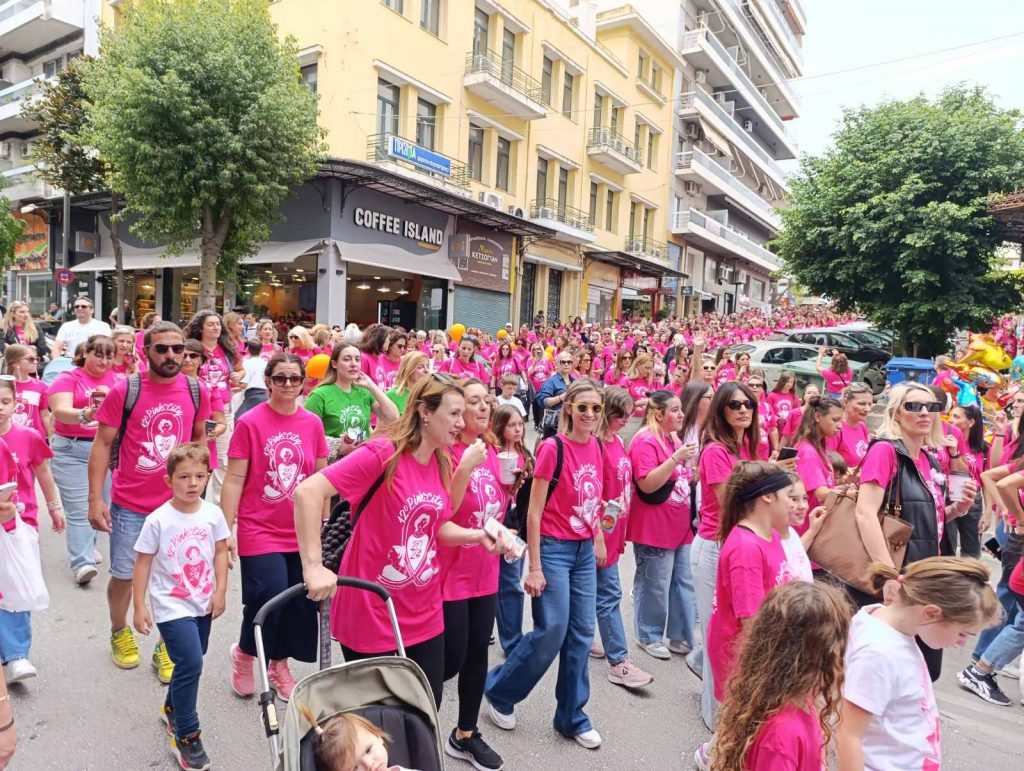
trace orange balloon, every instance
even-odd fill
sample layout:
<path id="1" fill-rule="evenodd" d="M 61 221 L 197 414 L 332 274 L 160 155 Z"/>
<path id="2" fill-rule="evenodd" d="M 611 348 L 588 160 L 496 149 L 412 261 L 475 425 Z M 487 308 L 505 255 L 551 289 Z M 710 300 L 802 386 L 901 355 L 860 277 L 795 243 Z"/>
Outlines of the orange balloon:
<path id="1" fill-rule="evenodd" d="M 306 377 L 314 379 L 321 379 L 325 376 L 330 365 L 330 357 L 326 354 L 321 353 L 314 356 L 306 363 Z"/>
<path id="2" fill-rule="evenodd" d="M 503 340 L 508 337 L 508 333 L 506 329 L 501 329 L 497 331 L 496 336 L 499 339 Z"/>
<path id="3" fill-rule="evenodd" d="M 452 326 L 449 334 L 452 340 L 456 343 L 458 343 L 466 332 L 466 328 L 462 323 L 457 323 Z"/>

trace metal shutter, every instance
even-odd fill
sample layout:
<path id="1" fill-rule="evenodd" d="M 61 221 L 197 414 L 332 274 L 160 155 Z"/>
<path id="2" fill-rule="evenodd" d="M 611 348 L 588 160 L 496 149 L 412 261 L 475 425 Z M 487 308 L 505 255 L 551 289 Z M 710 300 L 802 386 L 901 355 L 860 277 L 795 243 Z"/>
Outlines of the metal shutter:
<path id="1" fill-rule="evenodd" d="M 510 319 L 510 294 L 497 292 L 459 285 L 455 285 L 453 321 L 463 324 L 467 328 L 475 327 L 493 336 L 498 329 L 502 329 Z"/>

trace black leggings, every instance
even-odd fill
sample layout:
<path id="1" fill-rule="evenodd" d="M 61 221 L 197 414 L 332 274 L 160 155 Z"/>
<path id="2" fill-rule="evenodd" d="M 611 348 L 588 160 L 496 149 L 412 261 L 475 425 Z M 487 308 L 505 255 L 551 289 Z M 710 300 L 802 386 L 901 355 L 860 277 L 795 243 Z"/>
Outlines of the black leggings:
<path id="1" fill-rule="evenodd" d="M 445 629 L 444 680 L 448 680 L 458 674 L 459 705 L 458 729 L 466 732 L 475 730 L 483 697 L 488 666 L 489 643 L 495 621 L 497 602 L 497 593 L 463 600 L 443 602 Z"/>
<path id="2" fill-rule="evenodd" d="M 530 401 L 535 429 L 539 430 L 541 425 L 544 409 L 540 404 L 536 398 Z"/>
<path id="3" fill-rule="evenodd" d="M 405 648 L 406 656 L 420 666 L 429 682 L 436 707 L 440 706 L 443 684 L 443 677 L 445 650 L 445 634 L 443 633 L 432 638 Z M 341 644 L 342 651 L 346 662 L 366 659 L 378 656 L 397 655 L 397 650 L 378 652 L 366 652 L 356 651 Z"/>
<path id="4" fill-rule="evenodd" d="M 980 536 L 978 528 L 982 512 L 982 502 L 980 494 L 966 515 L 945 523 L 944 533 L 940 543 L 940 553 L 944 556 L 956 556 L 958 545 L 961 556 L 979 558 L 981 549 Z"/>

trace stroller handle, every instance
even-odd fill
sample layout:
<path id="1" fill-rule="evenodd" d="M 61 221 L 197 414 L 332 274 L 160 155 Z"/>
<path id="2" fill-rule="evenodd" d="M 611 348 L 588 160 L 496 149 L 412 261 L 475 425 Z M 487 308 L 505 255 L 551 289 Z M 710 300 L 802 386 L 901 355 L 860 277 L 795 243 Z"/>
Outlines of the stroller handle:
<path id="1" fill-rule="evenodd" d="M 253 621 L 254 626 L 260 628 L 264 625 L 267 616 L 284 604 L 306 592 L 305 584 L 296 584 L 272 598 L 263 605 L 257 613 Z M 375 583 L 361 579 L 343 576 L 337 576 L 336 585 L 340 587 L 351 587 L 376 594 L 383 602 L 388 603 L 390 599 L 390 595 L 387 589 Z"/>

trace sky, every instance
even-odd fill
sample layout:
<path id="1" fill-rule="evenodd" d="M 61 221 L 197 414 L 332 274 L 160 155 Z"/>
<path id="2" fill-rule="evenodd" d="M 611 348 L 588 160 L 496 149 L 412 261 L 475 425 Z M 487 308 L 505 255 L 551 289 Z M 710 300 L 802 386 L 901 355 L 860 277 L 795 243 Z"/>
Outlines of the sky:
<path id="1" fill-rule="evenodd" d="M 949 0 L 803 0 L 809 26 L 804 39 L 804 77 L 796 82 L 803 104 L 801 115 L 791 125 L 801 151 L 816 154 L 827 148 L 845 106 L 872 105 L 889 98 L 906 99 L 923 92 L 932 97 L 946 86 L 963 81 L 986 86 L 1001 107 L 1024 109 L 1024 0 L 976 0 L 969 2 Z"/>

